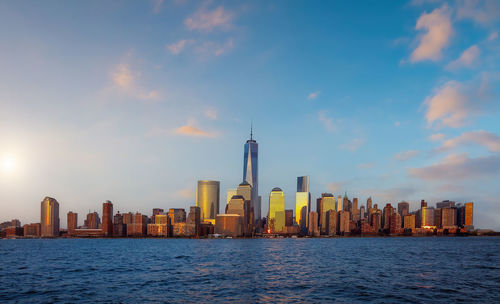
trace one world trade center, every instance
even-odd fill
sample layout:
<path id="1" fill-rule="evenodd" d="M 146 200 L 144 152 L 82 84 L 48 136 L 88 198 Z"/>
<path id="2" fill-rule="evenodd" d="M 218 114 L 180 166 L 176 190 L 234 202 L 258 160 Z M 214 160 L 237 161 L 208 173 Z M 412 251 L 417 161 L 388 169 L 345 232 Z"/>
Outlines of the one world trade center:
<path id="1" fill-rule="evenodd" d="M 258 146 L 257 142 L 253 138 L 253 130 L 251 126 L 250 139 L 246 141 L 244 148 L 243 180 L 249 183 L 252 187 L 251 207 L 253 207 L 255 219 L 257 222 L 261 217 L 261 203 L 260 198 L 258 192 Z"/>

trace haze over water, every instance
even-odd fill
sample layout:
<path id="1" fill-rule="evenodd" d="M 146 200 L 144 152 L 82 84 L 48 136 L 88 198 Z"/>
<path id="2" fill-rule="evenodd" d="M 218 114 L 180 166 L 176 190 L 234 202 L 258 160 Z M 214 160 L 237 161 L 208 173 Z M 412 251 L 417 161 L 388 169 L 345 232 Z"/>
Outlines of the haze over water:
<path id="1" fill-rule="evenodd" d="M 46 240 L 1 240 L 0 246 L 1 263 L 0 268 L 0 302 L 36 303 L 73 302 L 112 302 L 116 303 L 161 302 L 177 303 L 188 302 L 335 302 L 343 303 L 362 302 L 438 302 L 447 303 L 460 301 L 490 303 L 500 301 L 500 237 L 426 237 L 422 238 L 357 238 L 323 239 L 234 239 L 212 240 L 177 239 L 68 239 Z"/>

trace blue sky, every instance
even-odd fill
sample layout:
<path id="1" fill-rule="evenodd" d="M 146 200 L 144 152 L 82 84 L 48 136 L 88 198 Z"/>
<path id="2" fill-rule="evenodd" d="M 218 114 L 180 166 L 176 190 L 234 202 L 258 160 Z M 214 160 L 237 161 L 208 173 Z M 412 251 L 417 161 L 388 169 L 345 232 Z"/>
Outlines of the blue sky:
<path id="1" fill-rule="evenodd" d="M 83 2 L 37 1 L 5 1 L 0 3 L 0 186 L 1 221 L 19 218 L 23 223 L 39 221 L 39 202 L 47 195 L 55 197 L 61 204 L 61 219 L 65 226 L 67 210 L 79 212 L 81 221 L 89 209 L 101 212 L 102 202 L 108 199 L 115 203 L 115 210 L 151 213 L 151 208 L 187 207 L 194 204 L 197 179 L 221 180 L 221 204 L 228 188 L 234 188 L 242 179 L 243 149 L 252 120 L 260 151 L 259 190 L 263 198 L 263 214 L 267 214 L 268 194 L 276 185 L 285 191 L 287 209 L 295 205 L 296 176 L 309 175 L 314 199 L 324 192 L 357 196 L 364 203 L 370 194 L 379 205 L 407 200 L 414 210 L 422 198 L 433 204 L 444 199 L 475 202 L 475 223 L 478 227 L 500 229 L 500 122 L 499 118 L 500 4 L 495 1 L 317 1 L 174 1 L 87 1 Z"/>

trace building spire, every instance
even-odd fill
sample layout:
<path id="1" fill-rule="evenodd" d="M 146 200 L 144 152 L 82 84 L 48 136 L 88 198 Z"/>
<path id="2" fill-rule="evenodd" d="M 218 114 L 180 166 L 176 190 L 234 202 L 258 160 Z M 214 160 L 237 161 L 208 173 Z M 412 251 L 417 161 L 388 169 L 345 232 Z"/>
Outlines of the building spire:
<path id="1" fill-rule="evenodd" d="M 253 140 L 253 123 L 251 120 L 251 129 L 250 136 L 250 140 Z"/>

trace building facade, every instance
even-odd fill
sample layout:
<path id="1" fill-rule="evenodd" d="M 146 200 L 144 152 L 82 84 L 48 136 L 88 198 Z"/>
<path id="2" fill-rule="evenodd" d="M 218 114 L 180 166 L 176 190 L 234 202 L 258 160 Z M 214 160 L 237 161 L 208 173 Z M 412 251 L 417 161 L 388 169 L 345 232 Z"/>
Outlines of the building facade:
<path id="1" fill-rule="evenodd" d="M 41 203 L 41 237 L 58 237 L 59 235 L 60 228 L 59 207 L 59 203 L 53 198 L 49 197 L 45 197 Z"/>
<path id="2" fill-rule="evenodd" d="M 200 180 L 197 185 L 196 198 L 196 206 L 200 207 L 201 213 L 201 220 L 209 222 L 210 221 L 215 221 L 216 216 L 219 212 L 220 202 L 220 182 L 211 180 Z"/>

